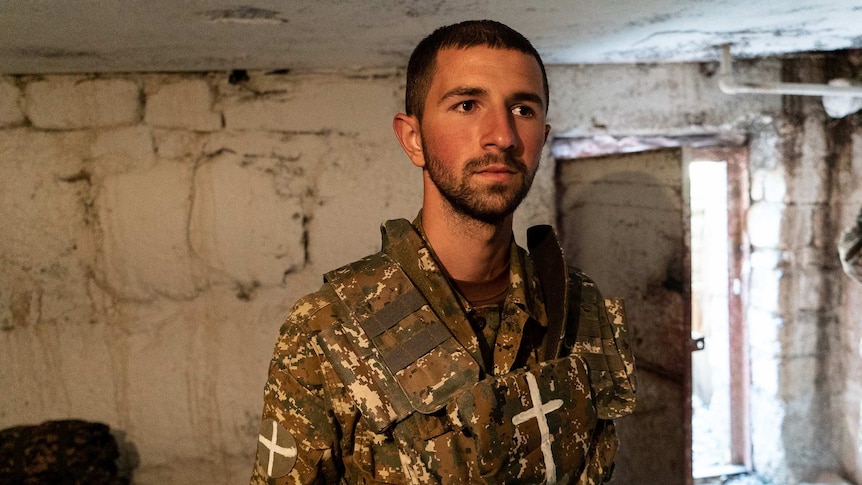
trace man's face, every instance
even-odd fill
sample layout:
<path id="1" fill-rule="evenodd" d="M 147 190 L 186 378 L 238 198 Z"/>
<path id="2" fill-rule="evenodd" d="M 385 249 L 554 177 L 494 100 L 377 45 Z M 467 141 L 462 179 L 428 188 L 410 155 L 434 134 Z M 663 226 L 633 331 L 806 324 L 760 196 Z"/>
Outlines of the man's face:
<path id="1" fill-rule="evenodd" d="M 527 194 L 538 166 L 549 128 L 545 123 L 545 106 L 541 70 L 532 56 L 513 50 L 474 47 L 466 49 L 445 49 L 438 52 L 435 73 L 427 96 L 420 126 L 427 191 L 432 190 L 430 196 L 442 198 L 456 211 L 484 222 L 497 223 L 513 212 Z"/>

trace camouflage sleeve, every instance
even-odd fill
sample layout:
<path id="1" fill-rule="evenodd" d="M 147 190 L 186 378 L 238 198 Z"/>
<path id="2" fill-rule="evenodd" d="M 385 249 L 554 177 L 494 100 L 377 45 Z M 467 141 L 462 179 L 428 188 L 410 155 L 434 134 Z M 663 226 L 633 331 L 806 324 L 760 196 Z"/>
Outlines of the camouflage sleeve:
<path id="1" fill-rule="evenodd" d="M 839 254 L 842 266 L 844 270 L 849 276 L 862 283 L 862 209 L 860 213 L 855 224 L 844 233 L 839 241 Z"/>
<path id="2" fill-rule="evenodd" d="M 321 359 L 313 337 L 323 325 L 330 325 L 333 319 L 331 302 L 334 295 L 324 289 L 301 299 L 296 303 L 281 330 L 269 368 L 269 375 L 264 390 L 264 403 L 256 457 L 251 484 L 274 484 L 337 483 L 341 479 L 343 468 L 340 462 L 340 449 L 338 437 L 338 425 L 332 407 L 331 393 L 327 389 Z"/>

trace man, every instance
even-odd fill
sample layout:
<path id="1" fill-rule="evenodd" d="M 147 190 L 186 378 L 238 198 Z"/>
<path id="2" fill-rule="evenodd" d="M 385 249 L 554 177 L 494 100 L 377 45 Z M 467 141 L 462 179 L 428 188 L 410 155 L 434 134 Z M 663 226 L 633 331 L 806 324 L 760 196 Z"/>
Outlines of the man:
<path id="1" fill-rule="evenodd" d="M 839 241 L 839 256 L 844 270 L 849 276 L 857 281 L 862 282 L 862 209 L 859 210 L 855 224 L 846 230 Z"/>
<path id="2" fill-rule="evenodd" d="M 620 306 L 611 316 L 594 284 L 580 272 L 565 272 L 558 246 L 551 245 L 550 273 L 557 272 L 556 284 L 539 282 L 547 277 L 529 255 L 513 242 L 512 214 L 530 188 L 548 132 L 548 84 L 540 56 L 523 36 L 501 23 L 487 21 L 470 21 L 438 29 L 417 46 L 408 65 L 405 113 L 394 116 L 394 132 L 412 163 L 423 170 L 423 206 L 415 221 L 393 220 L 383 224 L 383 251 L 327 274 L 322 289 L 299 300 L 281 331 L 270 368 L 253 483 L 598 483 L 609 477 L 617 444 L 612 419 L 631 412 L 633 405 L 632 365 Z M 538 230 L 536 239 L 543 243 L 549 231 Z"/>

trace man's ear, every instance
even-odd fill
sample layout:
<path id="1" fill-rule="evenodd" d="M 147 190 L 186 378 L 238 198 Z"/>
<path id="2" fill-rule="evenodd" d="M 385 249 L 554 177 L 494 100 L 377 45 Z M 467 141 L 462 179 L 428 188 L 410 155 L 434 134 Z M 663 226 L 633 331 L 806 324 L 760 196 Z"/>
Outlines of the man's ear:
<path id="1" fill-rule="evenodd" d="M 418 119 L 413 115 L 407 115 L 403 113 L 399 113 L 394 117 L 393 124 L 393 129 L 403 149 L 414 165 L 418 167 L 425 167 L 425 162 L 420 127 Z"/>

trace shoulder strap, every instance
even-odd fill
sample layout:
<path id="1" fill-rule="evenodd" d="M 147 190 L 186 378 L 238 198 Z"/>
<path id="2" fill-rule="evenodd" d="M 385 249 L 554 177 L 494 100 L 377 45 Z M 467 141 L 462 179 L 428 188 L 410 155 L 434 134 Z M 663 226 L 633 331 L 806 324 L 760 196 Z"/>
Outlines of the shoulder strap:
<path id="1" fill-rule="evenodd" d="M 537 225 L 527 229 L 528 248 L 538 275 L 548 317 L 548 328 L 543 341 L 543 360 L 551 360 L 568 354 L 574 345 L 578 329 L 581 282 L 578 272 L 568 271 L 562 249 L 551 225 Z"/>
<path id="2" fill-rule="evenodd" d="M 634 359 L 629 341 L 624 306 L 622 299 L 605 300 L 593 281 L 580 270 L 567 266 L 562 250 L 552 226 L 544 225 L 528 228 L 528 246 L 541 284 L 549 321 L 544 343 L 544 361 L 575 353 L 585 360 L 590 370 L 590 378 L 600 419 L 613 419 L 633 412 L 635 399 Z"/>
<path id="3" fill-rule="evenodd" d="M 561 352 L 561 356 L 565 356 L 570 355 L 576 343 L 579 332 L 582 294 L 584 279 L 584 274 L 580 271 L 573 268 L 568 268 L 568 285 L 570 298 L 567 303 L 568 313 L 568 317 L 566 320 L 566 327 L 563 338 L 563 347 Z"/>

